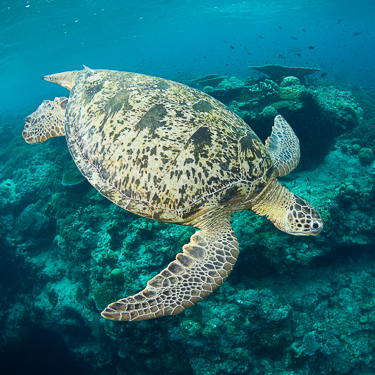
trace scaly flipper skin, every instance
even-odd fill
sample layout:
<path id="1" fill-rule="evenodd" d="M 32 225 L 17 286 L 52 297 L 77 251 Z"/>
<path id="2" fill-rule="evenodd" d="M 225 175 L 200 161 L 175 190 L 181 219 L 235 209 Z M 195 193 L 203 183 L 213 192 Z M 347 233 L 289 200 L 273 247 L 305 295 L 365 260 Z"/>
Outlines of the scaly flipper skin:
<path id="1" fill-rule="evenodd" d="M 207 221 L 196 226 L 203 230 L 192 235 L 189 244 L 183 246 L 183 253 L 178 254 L 175 261 L 171 262 L 166 269 L 149 281 L 146 288 L 141 292 L 131 297 L 125 298 L 111 304 L 101 313 L 103 317 L 111 320 L 134 321 L 150 319 L 168 315 L 175 315 L 180 313 L 186 308 L 193 306 L 221 286 L 231 272 L 239 254 L 237 239 L 230 224 L 230 212 L 219 217 L 211 215 Z"/>
<path id="2" fill-rule="evenodd" d="M 274 124 L 271 135 L 267 139 L 265 143 L 266 148 L 268 151 L 274 164 L 276 176 L 281 177 L 288 174 L 297 167 L 300 159 L 300 150 L 299 141 L 293 130 L 284 118 L 280 115 L 275 117 Z"/>
<path id="3" fill-rule="evenodd" d="M 25 120 L 25 126 L 22 135 L 27 143 L 43 143 L 48 139 L 54 137 L 65 136 L 65 118 L 66 106 L 68 102 L 68 98 L 64 97 L 58 97 L 53 100 L 55 101 L 44 100 L 37 110 L 30 115 Z"/>

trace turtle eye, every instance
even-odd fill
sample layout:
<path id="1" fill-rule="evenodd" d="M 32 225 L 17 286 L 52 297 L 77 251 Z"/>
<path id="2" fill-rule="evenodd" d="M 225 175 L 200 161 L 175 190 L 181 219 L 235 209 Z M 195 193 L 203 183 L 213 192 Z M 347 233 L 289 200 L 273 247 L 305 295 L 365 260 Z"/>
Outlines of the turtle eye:
<path id="1" fill-rule="evenodd" d="M 320 226 L 319 222 L 315 221 L 312 223 L 312 228 L 314 229 L 318 229 Z"/>

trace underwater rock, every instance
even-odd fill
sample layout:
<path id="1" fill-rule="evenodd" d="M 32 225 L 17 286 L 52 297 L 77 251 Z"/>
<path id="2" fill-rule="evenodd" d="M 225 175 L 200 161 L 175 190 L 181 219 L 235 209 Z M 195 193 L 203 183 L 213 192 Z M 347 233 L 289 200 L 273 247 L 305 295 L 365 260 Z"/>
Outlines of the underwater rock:
<path id="1" fill-rule="evenodd" d="M 263 109 L 264 110 L 260 113 L 260 117 L 261 116 L 265 118 L 274 118 L 278 113 L 274 106 L 268 106 Z"/>
<path id="2" fill-rule="evenodd" d="M 251 99 L 256 99 L 259 101 L 272 97 L 277 97 L 279 93 L 279 87 L 274 81 L 266 79 L 263 81 L 258 83 L 251 86 L 247 88 L 249 92 Z"/>
<path id="3" fill-rule="evenodd" d="M 204 92 L 211 95 L 213 93 L 214 93 L 215 90 L 214 87 L 210 86 L 206 86 L 203 88 L 203 92 Z"/>
<path id="4" fill-rule="evenodd" d="M 4 209 L 5 206 L 14 204 L 18 199 L 16 191 L 16 185 L 13 180 L 9 179 L 5 179 L 7 180 L 3 180 L 0 184 L 0 209 Z"/>
<path id="5" fill-rule="evenodd" d="M 349 353 L 337 353 L 332 356 L 332 361 L 333 369 L 337 374 L 342 375 L 347 374 L 353 366 L 352 363 L 352 359 Z"/>
<path id="6" fill-rule="evenodd" d="M 278 101 L 271 104 L 272 107 L 277 110 L 290 109 L 292 109 L 293 105 L 293 101 L 289 100 L 281 100 L 283 101 Z"/>
<path id="7" fill-rule="evenodd" d="M 374 154 L 372 150 L 372 149 L 364 147 L 365 148 L 361 148 L 358 153 L 358 157 L 362 165 L 367 165 L 371 164 L 374 160 Z"/>
<path id="8" fill-rule="evenodd" d="M 219 100 L 225 104 L 235 101 L 245 103 L 255 109 L 259 105 L 259 101 L 266 100 L 270 101 L 271 97 L 276 97 L 279 91 L 279 88 L 277 84 L 271 80 L 266 79 L 263 81 L 250 85 L 245 85 L 244 82 L 234 77 L 230 77 L 221 82 L 216 88 L 209 86 L 204 87 L 203 91 L 208 94 Z"/>
<path id="9" fill-rule="evenodd" d="M 333 87 L 318 87 L 314 90 L 309 90 L 313 95 L 319 107 L 326 118 L 333 122 L 333 125 L 340 126 L 345 130 L 351 130 L 354 126 L 359 124 L 360 120 L 363 116 L 363 111 L 349 91 L 341 91 Z"/>
<path id="10" fill-rule="evenodd" d="M 93 294 L 93 298 L 97 309 L 100 310 L 104 309 L 111 301 L 117 298 L 118 298 L 118 294 L 112 289 L 110 288 L 104 283 L 97 287 Z"/>
<path id="11" fill-rule="evenodd" d="M 280 91 L 279 98 L 282 100 L 289 100 L 294 101 L 304 94 L 307 90 L 304 86 L 300 85 L 289 85 L 284 87 L 280 87 Z"/>
<path id="12" fill-rule="evenodd" d="M 38 207 L 41 204 L 31 204 L 24 209 L 15 221 L 15 229 L 19 232 L 23 232 L 29 229 L 33 235 L 37 235 L 42 228 L 47 226 L 49 222 L 49 218 L 44 215 L 38 211 Z"/>
<path id="13" fill-rule="evenodd" d="M 369 119 L 369 115 L 367 109 L 368 105 L 363 106 L 361 102 L 361 107 L 364 111 L 363 116 L 358 126 L 355 127 L 353 131 L 353 138 L 358 139 L 357 143 L 359 143 L 363 147 L 372 148 L 370 149 L 375 150 L 375 116 Z"/>
<path id="14" fill-rule="evenodd" d="M 357 155 L 360 150 L 361 150 L 361 146 L 357 144 L 353 144 L 351 148 L 352 153 L 355 155 Z"/>
<path id="15" fill-rule="evenodd" d="M 124 275 L 121 269 L 117 268 L 114 268 L 110 274 L 110 277 L 112 281 L 118 284 L 123 284 L 125 280 Z"/>
<path id="16" fill-rule="evenodd" d="M 69 167 L 68 168 L 63 175 L 61 183 L 64 186 L 71 186 L 79 184 L 87 179 L 83 176 L 74 163 L 69 163 Z"/>
<path id="17" fill-rule="evenodd" d="M 347 153 L 349 149 L 348 145 L 344 144 L 343 143 L 340 147 L 341 152 L 343 153 Z"/>
<path id="18" fill-rule="evenodd" d="M 305 76 L 309 75 L 321 70 L 321 69 L 305 67 L 292 67 L 275 64 L 268 64 L 270 65 L 256 66 L 249 66 L 249 68 L 268 75 L 270 79 L 277 83 L 281 83 L 284 77 L 293 76 L 303 81 Z"/>
<path id="19" fill-rule="evenodd" d="M 114 251 L 110 250 L 106 251 L 107 250 L 102 250 L 98 256 L 96 258 L 97 263 L 103 265 L 105 264 L 111 267 L 115 266 L 116 265 L 118 261 L 118 257 L 116 253 Z"/>
<path id="20" fill-rule="evenodd" d="M 315 331 L 311 332 L 310 332 L 304 336 L 302 341 L 299 345 L 293 344 L 292 347 L 297 353 L 297 357 L 301 355 L 305 355 L 312 356 L 319 348 L 320 350 L 320 344 L 317 340 Z"/>
<path id="21" fill-rule="evenodd" d="M 208 94 L 224 103 L 228 103 L 235 100 L 241 100 L 245 98 L 247 94 L 247 90 L 243 87 L 238 87 L 240 88 L 224 89 L 219 89 L 219 88 L 212 90 L 211 91 L 209 87 L 205 92 Z M 209 92 L 206 91 L 208 90 Z"/>
<path id="22" fill-rule="evenodd" d="M 232 101 L 228 106 L 229 109 L 240 117 L 243 118 L 244 118 L 250 114 L 249 112 L 245 110 L 243 105 L 241 106 L 239 105 L 241 104 L 235 101 Z"/>
<path id="23" fill-rule="evenodd" d="M 280 84 L 280 87 L 286 87 L 298 85 L 302 85 L 301 84 L 300 80 L 296 77 L 292 76 L 288 76 L 284 78 Z"/>
<path id="24" fill-rule="evenodd" d="M 231 77 L 223 80 L 217 87 L 217 89 L 228 90 L 236 89 L 244 87 L 244 82 L 240 80 L 236 77 Z"/>
<path id="25" fill-rule="evenodd" d="M 210 86 L 215 87 L 217 86 L 227 78 L 226 76 L 220 76 L 216 74 L 213 74 L 205 76 L 196 78 L 197 79 L 190 80 L 184 83 L 195 88 L 198 84 L 203 87 Z"/>

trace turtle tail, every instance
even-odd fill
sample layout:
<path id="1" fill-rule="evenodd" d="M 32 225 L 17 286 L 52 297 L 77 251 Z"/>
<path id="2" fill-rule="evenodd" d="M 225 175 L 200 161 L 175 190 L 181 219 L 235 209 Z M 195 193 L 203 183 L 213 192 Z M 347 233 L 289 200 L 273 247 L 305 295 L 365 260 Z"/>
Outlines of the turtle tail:
<path id="1" fill-rule="evenodd" d="M 55 83 L 69 90 L 70 91 L 73 87 L 75 83 L 75 81 L 80 71 L 67 71 L 69 72 L 55 73 L 57 74 L 47 75 L 43 77 L 44 80 L 50 82 Z"/>

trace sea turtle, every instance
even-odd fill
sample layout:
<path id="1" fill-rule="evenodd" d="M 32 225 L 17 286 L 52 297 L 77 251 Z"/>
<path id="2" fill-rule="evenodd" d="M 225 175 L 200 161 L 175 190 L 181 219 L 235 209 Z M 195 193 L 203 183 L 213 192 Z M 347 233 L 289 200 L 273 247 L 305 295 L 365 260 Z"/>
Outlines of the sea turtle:
<path id="1" fill-rule="evenodd" d="M 122 208 L 150 219 L 192 226 L 199 229 L 167 268 L 148 282 L 146 288 L 137 294 L 110 304 L 101 314 L 105 318 L 124 321 L 143 320 L 178 314 L 202 300 L 223 284 L 233 268 L 239 253 L 239 245 L 230 223 L 232 213 L 247 209 L 267 217 L 279 229 L 292 235 L 316 235 L 322 230 L 323 224 L 319 213 L 313 206 L 284 187 L 277 180 L 277 176 L 284 176 L 297 166 L 300 155 L 298 139 L 289 125 L 280 115 L 276 116 L 271 135 L 264 145 L 247 124 L 220 102 L 202 92 L 172 81 L 140 74 L 106 70 L 93 70 L 85 67 L 82 71 L 65 72 L 42 77 L 47 81 L 56 83 L 71 91 L 69 98 L 56 98 L 52 101 L 44 101 L 35 112 L 26 118 L 23 136 L 28 143 L 43 142 L 49 138 L 65 135 L 70 152 L 80 171 L 100 193 Z"/>

